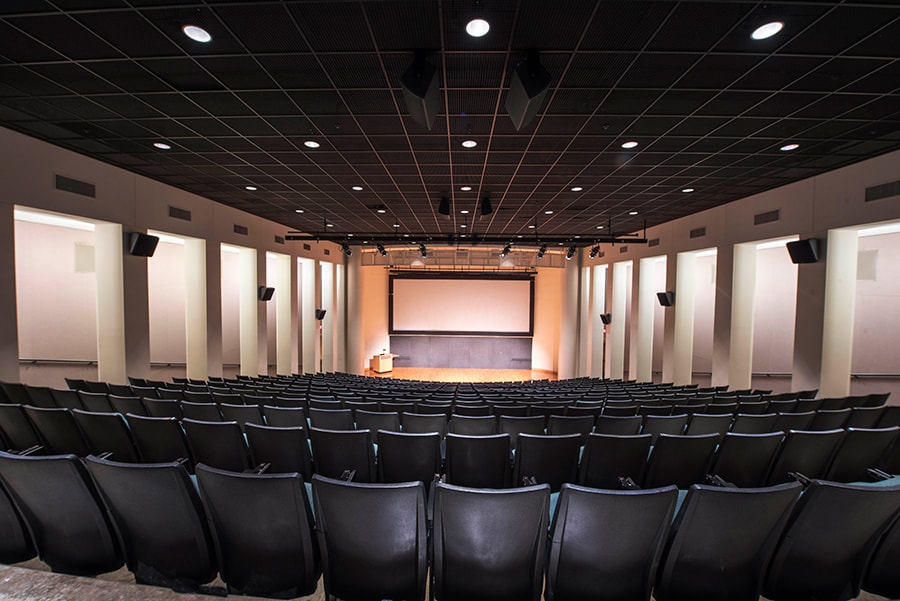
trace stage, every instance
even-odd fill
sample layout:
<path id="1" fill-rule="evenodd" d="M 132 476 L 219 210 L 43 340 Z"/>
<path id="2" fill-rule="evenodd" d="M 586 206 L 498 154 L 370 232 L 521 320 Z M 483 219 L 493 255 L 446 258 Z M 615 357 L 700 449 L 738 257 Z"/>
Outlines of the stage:
<path id="1" fill-rule="evenodd" d="M 556 373 L 540 370 L 502 369 L 452 368 L 426 368 L 394 367 L 392 372 L 376 373 L 366 369 L 366 375 L 375 377 L 414 380 L 445 382 L 495 382 L 541 380 L 556 380 Z"/>

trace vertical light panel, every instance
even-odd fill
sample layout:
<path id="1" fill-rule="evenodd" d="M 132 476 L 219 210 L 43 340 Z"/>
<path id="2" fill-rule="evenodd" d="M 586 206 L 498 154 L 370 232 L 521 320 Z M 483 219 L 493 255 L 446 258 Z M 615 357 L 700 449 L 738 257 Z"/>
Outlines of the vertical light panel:
<path id="1" fill-rule="evenodd" d="M 730 344 L 732 317 L 731 313 L 732 305 L 734 251 L 733 245 L 724 245 L 721 249 L 717 249 L 715 278 L 716 283 L 714 313 L 712 367 L 711 386 L 722 386 L 729 385 L 729 370 Z"/>
<path id="2" fill-rule="evenodd" d="M 17 314 L 15 248 L 15 234 L 14 209 L 12 205 L 0 203 L 0 281 L 5 283 L 0 289 L 0 380 L 10 382 L 20 382 Z"/>
<path id="3" fill-rule="evenodd" d="M 303 374 L 310 374 L 318 371 L 317 350 L 319 338 L 319 331 L 318 324 L 315 318 L 315 310 L 318 306 L 316 300 L 316 261 L 312 259 L 302 259 L 297 260 L 297 268 L 299 272 L 300 298 L 299 307 L 301 330 L 301 368 Z"/>
<path id="4" fill-rule="evenodd" d="M 238 257 L 238 279 L 240 359 L 240 374 L 248 376 L 259 376 L 259 317 L 257 279 L 257 250 L 247 248 L 240 248 L 240 253 Z"/>
<path id="5" fill-rule="evenodd" d="M 578 345 L 577 331 L 578 321 L 578 281 L 580 269 L 575 260 L 566 262 L 564 273 L 564 286 L 560 311 L 560 323 L 558 357 L 558 379 L 567 379 L 575 377 Z"/>
<path id="6" fill-rule="evenodd" d="M 269 253 L 273 263 L 268 267 L 272 270 L 266 274 L 268 285 L 275 288 L 275 293 L 272 300 L 275 304 L 276 369 L 276 374 L 287 375 L 293 373 L 292 364 L 292 332 L 291 257 L 283 254 Z"/>
<path id="7" fill-rule="evenodd" d="M 206 240 L 185 237 L 184 252 L 185 300 L 186 356 L 186 376 L 191 379 L 206 380 L 209 374 L 208 363 L 208 331 L 207 292 L 208 287 L 207 270 Z"/>
<path id="8" fill-rule="evenodd" d="M 645 258 L 640 260 L 638 267 L 637 305 L 637 327 L 635 344 L 636 348 L 636 373 L 635 377 L 638 382 L 652 382 L 653 350 L 654 317 L 656 301 L 655 274 L 655 264 L 659 258 Z"/>
<path id="9" fill-rule="evenodd" d="M 346 337 L 347 341 L 346 348 L 346 370 L 350 373 L 361 375 L 365 375 L 365 360 L 363 314 L 363 307 L 361 299 L 361 253 L 357 252 L 346 260 L 347 265 L 346 270 L 347 277 L 346 292 L 346 320 L 347 328 Z"/>
<path id="10" fill-rule="evenodd" d="M 677 279 L 675 289 L 675 296 L 674 317 L 675 321 L 674 338 L 674 384 L 679 385 L 692 384 L 692 379 L 694 323 L 696 253 L 690 252 L 677 254 Z"/>
<path id="11" fill-rule="evenodd" d="M 756 280 L 757 252 L 756 245 L 752 243 L 734 245 L 734 253 L 731 302 L 731 330 L 729 354 L 729 386 L 733 389 L 751 389 L 754 322 L 754 311 Z"/>
<path id="12" fill-rule="evenodd" d="M 334 281 L 334 298 L 333 303 L 335 312 L 334 327 L 335 327 L 334 338 L 335 371 L 346 372 L 346 320 L 345 275 L 346 271 L 344 265 L 335 263 L 334 268 L 335 272 Z"/>
<path id="13" fill-rule="evenodd" d="M 622 379 L 624 375 L 626 353 L 625 344 L 626 320 L 626 306 L 627 288 L 629 284 L 629 269 L 631 265 L 630 261 L 613 264 L 613 272 L 611 312 L 612 321 L 608 327 L 610 331 L 609 342 L 610 346 L 609 369 L 609 377 L 613 379 Z"/>
<path id="14" fill-rule="evenodd" d="M 606 290 L 608 265 L 600 265 L 592 268 L 592 285 L 591 290 L 592 294 L 591 313 L 591 377 L 602 378 L 606 377 L 604 368 L 606 364 L 605 350 L 606 326 L 602 322 L 601 315 L 606 312 Z"/>
<path id="15" fill-rule="evenodd" d="M 113 383 L 127 383 L 124 301 L 123 266 L 123 233 L 121 224 L 98 224 L 95 228 L 95 261 L 97 288 L 97 332 L 98 354 L 98 380 Z"/>
<path id="16" fill-rule="evenodd" d="M 322 335 L 321 356 L 322 371 L 329 372 L 335 371 L 335 321 L 337 317 L 335 309 L 334 296 L 335 285 L 334 280 L 334 264 L 327 262 L 320 262 L 321 308 L 327 311 L 325 319 L 320 323 Z"/>
<path id="17" fill-rule="evenodd" d="M 578 329 L 579 348 L 578 359 L 578 369 L 577 373 L 578 377 L 590 377 L 591 342 L 591 323 L 590 314 L 591 292 L 591 267 L 582 267 L 580 270 L 580 291 Z"/>
<path id="18" fill-rule="evenodd" d="M 828 234 L 827 247 L 821 378 L 819 396 L 823 398 L 849 396 L 852 353 L 852 346 L 856 296 L 856 280 L 858 265 L 858 233 L 854 230 L 830 230 Z"/>

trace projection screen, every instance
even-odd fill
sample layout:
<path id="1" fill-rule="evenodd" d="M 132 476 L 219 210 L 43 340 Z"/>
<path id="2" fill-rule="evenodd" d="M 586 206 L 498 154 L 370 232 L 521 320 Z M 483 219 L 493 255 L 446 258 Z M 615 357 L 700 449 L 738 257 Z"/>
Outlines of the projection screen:
<path id="1" fill-rule="evenodd" d="M 533 278 L 529 276 L 461 274 L 457 276 L 447 274 L 431 275 L 394 274 L 390 279 L 390 334 L 437 334 L 515 336 L 531 336 L 533 332 Z"/>

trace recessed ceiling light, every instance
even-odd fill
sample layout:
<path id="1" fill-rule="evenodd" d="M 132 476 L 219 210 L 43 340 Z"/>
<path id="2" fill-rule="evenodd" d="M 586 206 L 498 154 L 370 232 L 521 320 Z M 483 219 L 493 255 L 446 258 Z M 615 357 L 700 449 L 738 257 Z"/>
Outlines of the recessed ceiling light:
<path id="1" fill-rule="evenodd" d="M 571 191 L 575 192 L 579 192 L 583 190 L 583 187 L 579 186 L 575 186 L 571 188 Z"/>
<path id="2" fill-rule="evenodd" d="M 398 228 L 401 227 L 399 223 L 394 223 L 393 226 L 394 228 Z"/>
<path id="3" fill-rule="evenodd" d="M 634 141 L 627 141 L 620 146 L 625 149 L 630 149 L 634 148 L 638 146 L 638 142 Z"/>
<path id="4" fill-rule="evenodd" d="M 534 225 L 528 225 L 528 228 L 531 229 L 535 229 L 536 226 Z"/>
<path id="5" fill-rule="evenodd" d="M 780 150 L 786 152 L 794 150 L 798 148 L 799 148 L 799 144 L 795 143 L 791 143 L 780 147 Z"/>
<path id="6" fill-rule="evenodd" d="M 256 186 L 248 185 L 244 187 L 246 188 L 245 189 L 249 191 L 257 191 L 258 189 Z"/>
<path id="7" fill-rule="evenodd" d="M 363 189 L 363 187 L 361 186 L 354 186 L 351 188 L 355 191 L 362 191 Z"/>
<path id="8" fill-rule="evenodd" d="M 751 35 L 751 38 L 755 40 L 761 40 L 769 38 L 775 35 L 783 29 L 785 23 L 778 21 L 767 23 L 755 29 Z"/>
<path id="9" fill-rule="evenodd" d="M 380 214 L 385 214 L 386 212 L 386 210 L 382 208 L 380 208 L 375 211 Z"/>
<path id="10" fill-rule="evenodd" d="M 320 147 L 320 144 L 317 142 L 312 140 L 308 140 L 303 142 L 306 147 L 315 149 Z"/>
<path id="11" fill-rule="evenodd" d="M 603 225 L 600 225 L 596 226 L 596 229 L 604 229 L 604 226 Z"/>
<path id="12" fill-rule="evenodd" d="M 523 235 L 517 235 L 516 237 L 520 239 L 523 238 Z"/>
<path id="13" fill-rule="evenodd" d="M 694 188 L 692 188 L 688 187 L 681 190 L 682 193 L 689 193 L 694 192 Z"/>
<path id="14" fill-rule="evenodd" d="M 333 227 L 333 224 L 329 223 L 328 224 L 327 222 L 326 227 Z"/>
<path id="15" fill-rule="evenodd" d="M 544 214 L 549 215 L 553 214 L 553 210 L 545 210 Z"/>
<path id="16" fill-rule="evenodd" d="M 631 216 L 633 216 L 638 215 L 638 211 L 630 211 L 628 214 Z"/>
<path id="17" fill-rule="evenodd" d="M 473 187 L 469 186 L 463 186 L 459 189 L 462 191 L 471 191 Z"/>
<path id="18" fill-rule="evenodd" d="M 467 228 L 467 224 L 461 224 L 460 227 L 463 228 Z"/>
<path id="19" fill-rule="evenodd" d="M 162 150 L 169 150 L 171 149 L 171 145 L 161 142 L 157 142 L 152 145 L 155 147 Z"/>
<path id="20" fill-rule="evenodd" d="M 212 36 L 204 29 L 198 26 L 189 24 L 182 27 L 183 33 L 192 40 L 202 43 L 207 43 L 212 40 Z"/>
<path id="21" fill-rule="evenodd" d="M 473 148 L 477 146 L 477 141 L 468 139 L 470 140 L 464 140 L 461 144 L 463 147 L 468 148 Z"/>
<path id="22" fill-rule="evenodd" d="M 301 214 L 305 212 L 303 209 L 296 209 L 295 212 L 299 214 Z"/>
<path id="23" fill-rule="evenodd" d="M 470 211 L 468 210 L 460 210 L 460 213 L 463 214 L 469 214 Z"/>
<path id="24" fill-rule="evenodd" d="M 407 234 L 404 234 L 405 239 L 406 238 L 410 237 L 409 236 L 408 232 Z"/>
<path id="25" fill-rule="evenodd" d="M 472 37 L 481 37 L 489 33 L 490 25 L 486 20 L 480 19 L 473 19 L 466 24 L 466 32 Z"/>

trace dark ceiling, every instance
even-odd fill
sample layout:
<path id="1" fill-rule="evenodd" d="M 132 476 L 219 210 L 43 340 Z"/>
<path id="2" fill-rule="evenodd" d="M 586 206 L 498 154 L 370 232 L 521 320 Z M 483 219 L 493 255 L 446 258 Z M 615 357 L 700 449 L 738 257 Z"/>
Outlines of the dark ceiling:
<path id="1" fill-rule="evenodd" d="M 474 233 L 498 237 L 539 234 L 558 237 L 631 232 L 900 148 L 900 2 L 893 0 L 824 2 L 474 0 L 346 1 L 4 0 L 0 5 L 0 124 L 305 232 L 352 233 Z M 514 65 L 534 48 L 552 79 L 536 118 L 517 132 L 505 107 Z M 440 83 L 440 109 L 431 131 L 411 118 L 399 82 L 416 49 L 428 49 Z M 758 25 L 774 20 L 784 21 L 783 32 L 757 42 L 749 36 Z M 203 26 L 213 37 L 209 44 L 191 41 L 180 30 L 185 23 Z M 486 36 L 472 39 L 463 28 L 474 16 L 491 22 Z M 494 211 L 472 222 L 484 194 L 489 196 Z M 453 204 L 450 220 L 437 213 L 442 194 Z M 460 146 L 468 138 L 479 143 L 473 150 Z M 620 147 L 625 141 L 639 142 L 631 151 Z M 171 150 L 155 149 L 156 141 L 170 144 Z M 794 151 L 779 150 L 788 143 L 800 144 Z"/>

